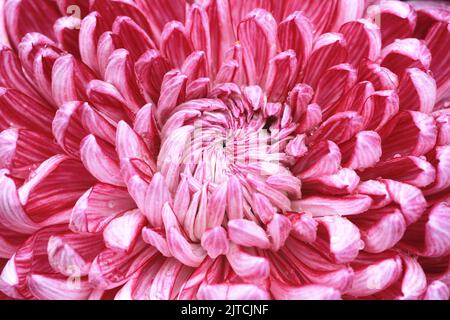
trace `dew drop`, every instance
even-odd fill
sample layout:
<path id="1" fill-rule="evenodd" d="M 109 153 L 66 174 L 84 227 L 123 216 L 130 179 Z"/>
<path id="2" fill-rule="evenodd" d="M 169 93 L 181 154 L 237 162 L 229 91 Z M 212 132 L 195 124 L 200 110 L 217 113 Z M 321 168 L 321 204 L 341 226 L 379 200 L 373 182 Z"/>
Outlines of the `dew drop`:
<path id="1" fill-rule="evenodd" d="M 115 208 L 116 204 L 115 201 L 111 201 L 113 200 L 109 201 L 108 202 L 107 204 L 108 208 L 112 209 Z"/>

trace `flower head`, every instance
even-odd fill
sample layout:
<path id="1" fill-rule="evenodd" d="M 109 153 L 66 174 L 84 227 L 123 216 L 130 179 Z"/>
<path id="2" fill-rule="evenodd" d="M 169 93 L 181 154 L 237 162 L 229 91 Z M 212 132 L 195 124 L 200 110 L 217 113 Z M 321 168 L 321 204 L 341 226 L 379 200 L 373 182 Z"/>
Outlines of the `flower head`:
<path id="1" fill-rule="evenodd" d="M 0 291 L 8 298 L 23 299 L 449 299 L 450 214 L 450 140 L 449 77 L 450 7 L 442 2 L 270 0 L 61 0 L 6 0 L 3 11 L 6 34 L 0 29 L 4 44 L 0 49 L 0 214 Z"/>

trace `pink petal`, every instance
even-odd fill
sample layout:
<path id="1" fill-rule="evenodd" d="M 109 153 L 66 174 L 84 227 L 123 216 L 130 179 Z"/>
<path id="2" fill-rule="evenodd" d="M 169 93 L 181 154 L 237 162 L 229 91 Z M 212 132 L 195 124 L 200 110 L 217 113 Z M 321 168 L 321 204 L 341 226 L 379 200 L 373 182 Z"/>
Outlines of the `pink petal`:
<path id="1" fill-rule="evenodd" d="M 209 256 L 214 259 L 221 255 L 227 255 L 229 248 L 229 242 L 226 231 L 223 227 L 218 226 L 205 232 L 202 237 L 201 242 L 202 247 L 206 250 Z"/>
<path id="2" fill-rule="evenodd" d="M 145 52 L 156 47 L 153 41 L 141 27 L 131 18 L 122 16 L 116 18 L 112 27 L 112 31 L 120 40 L 123 46 L 130 54 L 133 60 L 135 61 Z"/>
<path id="3" fill-rule="evenodd" d="M 376 25 L 366 20 L 358 20 L 356 21 L 351 21 L 346 23 L 340 28 L 339 32 L 343 34 L 347 42 L 349 58 L 348 59 L 351 64 L 357 67 L 363 59 L 367 59 L 373 61 L 377 60 L 381 52 L 381 37 L 379 29 Z"/>
<path id="4" fill-rule="evenodd" d="M 374 166 L 380 159 L 382 154 L 381 139 L 377 133 L 373 131 L 361 131 L 353 138 L 340 146 L 342 157 L 343 166 L 352 169 L 365 169 Z"/>
<path id="5" fill-rule="evenodd" d="M 269 65 L 269 61 L 276 55 L 276 36 L 277 28 L 275 20 L 270 13 L 262 9 L 255 9 L 246 16 L 240 23 L 238 27 L 238 37 L 243 49 L 243 59 L 246 76 L 249 84 L 252 85 L 263 85 Z"/>
<path id="6" fill-rule="evenodd" d="M 361 232 L 361 237 L 365 244 L 364 251 L 374 253 L 380 253 L 395 246 L 402 238 L 406 229 L 406 223 L 402 213 L 400 210 L 394 207 L 385 207 L 385 208 L 374 210 L 370 210 L 363 214 L 357 216 L 351 217 L 351 221 L 358 226 Z"/>
<path id="7" fill-rule="evenodd" d="M 182 66 L 185 60 L 193 50 L 192 44 L 186 35 L 186 31 L 184 25 L 177 21 L 173 21 L 166 24 L 163 32 L 161 38 L 161 51 L 166 58 L 171 62 L 171 64 L 178 68 Z"/>
<path id="8" fill-rule="evenodd" d="M 101 232 L 108 223 L 118 215 L 135 208 L 137 206 L 126 190 L 105 184 L 97 184 L 82 195 L 73 208 L 70 223 L 70 228 L 75 232 L 83 232 L 94 233 Z"/>
<path id="9" fill-rule="evenodd" d="M 127 211 L 124 215 L 114 218 L 106 227 L 103 232 L 103 236 L 105 243 L 106 247 L 114 250 L 130 252 L 132 248 L 135 244 L 138 238 L 141 234 L 141 230 L 145 223 L 145 218 L 139 210 Z"/>
<path id="10" fill-rule="evenodd" d="M 423 213 L 425 209 L 427 204 L 425 199 L 420 189 L 417 188 L 410 185 L 399 182 L 392 180 L 383 180 L 388 190 L 389 194 L 393 201 L 400 205 L 402 213 L 403 213 L 405 220 L 408 225 L 417 221 Z"/>
<path id="11" fill-rule="evenodd" d="M 139 81 L 139 84 L 147 95 L 151 98 L 153 102 L 157 102 L 159 98 L 164 75 L 168 72 L 170 68 L 170 64 L 165 58 L 161 56 L 159 52 L 155 50 L 150 50 L 143 54 L 136 63 L 135 67 L 137 76 Z"/>
<path id="12" fill-rule="evenodd" d="M 305 64 L 311 54 L 313 43 L 313 28 L 308 18 L 304 16 L 302 12 L 297 11 L 289 16 L 282 22 L 280 24 L 278 28 L 278 38 L 281 49 L 285 51 L 291 49 L 296 53 L 297 60 L 299 68 Z"/>
<path id="13" fill-rule="evenodd" d="M 318 217 L 332 215 L 341 215 L 343 216 L 360 214 L 368 210 L 371 205 L 372 201 L 370 197 L 363 195 L 351 195 L 338 198 L 336 197 L 314 196 L 306 197 L 301 200 L 294 201 L 292 205 L 294 210 L 300 212 L 305 212 L 310 213 L 314 216 Z"/>
<path id="14" fill-rule="evenodd" d="M 254 281 L 252 282 L 263 280 L 269 277 L 270 268 L 269 263 L 267 259 L 263 257 L 254 256 L 245 252 L 235 244 L 230 244 L 230 248 L 227 254 L 227 258 L 231 266 L 236 273 L 238 275 L 244 279 L 248 279 Z"/>
<path id="15" fill-rule="evenodd" d="M 346 61 L 347 55 L 346 43 L 344 38 L 341 34 L 333 33 L 327 33 L 319 36 L 314 45 L 314 47 L 310 57 L 305 67 L 303 81 L 315 89 L 324 72 L 330 68 Z"/>
<path id="16" fill-rule="evenodd" d="M 395 40 L 411 37 L 416 26 L 417 15 L 414 9 L 409 4 L 395 1 L 382 2 L 379 6 L 372 6 L 373 10 L 369 11 L 368 14 L 369 18 L 373 19 L 380 24 L 380 27 L 384 46 L 386 46 Z"/>
<path id="17" fill-rule="evenodd" d="M 230 240 L 239 245 L 247 247 L 256 247 L 266 249 L 270 247 L 270 242 L 268 237 L 265 231 L 254 222 L 244 219 L 235 219 L 228 222 L 228 233 Z"/>
<path id="18" fill-rule="evenodd" d="M 448 300 L 450 294 L 447 285 L 442 282 L 438 281 L 434 281 L 430 284 L 429 284 L 426 292 L 424 298 L 424 300 Z"/>
<path id="19" fill-rule="evenodd" d="M 419 112 L 410 111 L 401 113 L 396 116 L 386 124 L 386 126 L 379 132 L 382 139 L 382 144 L 383 154 L 382 159 L 388 159 L 394 157 L 410 155 L 417 156 L 421 156 L 432 150 L 436 142 L 437 136 L 437 129 L 433 117 Z"/>
<path id="20" fill-rule="evenodd" d="M 346 292 L 346 294 L 356 297 L 365 297 L 379 292 L 387 288 L 400 278 L 402 270 L 402 260 L 397 256 L 391 256 L 381 257 L 369 255 L 362 255 L 355 260 L 355 261 L 352 265 L 355 271 L 354 280 L 351 289 Z"/>
<path id="21" fill-rule="evenodd" d="M 411 69 L 407 69 L 403 78 L 400 83 L 399 89 L 399 95 L 401 110 L 406 110 L 419 111 L 428 114 L 432 112 L 435 106 L 436 100 L 436 83 L 432 76 L 415 67 Z"/>
<path id="22" fill-rule="evenodd" d="M 131 112 L 136 113 L 145 103 L 144 99 L 139 90 L 136 77 L 134 70 L 134 64 L 131 59 L 130 53 L 124 49 L 115 50 L 110 57 L 105 72 L 105 79 L 116 87 L 122 95 L 127 103 L 127 105 Z"/>

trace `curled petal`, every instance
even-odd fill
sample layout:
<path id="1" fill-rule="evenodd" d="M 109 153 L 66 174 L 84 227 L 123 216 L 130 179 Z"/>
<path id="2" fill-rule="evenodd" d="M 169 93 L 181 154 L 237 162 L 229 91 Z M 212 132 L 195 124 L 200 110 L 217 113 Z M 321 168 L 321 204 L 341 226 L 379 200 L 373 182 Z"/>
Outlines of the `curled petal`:
<path id="1" fill-rule="evenodd" d="M 428 114 L 432 112 L 435 106 L 437 92 L 435 79 L 428 74 L 417 68 L 412 68 L 406 70 L 403 78 L 400 83 L 399 89 L 400 109 L 403 110 L 419 111 Z"/>
<path id="2" fill-rule="evenodd" d="M 269 261 L 265 258 L 251 255 L 243 251 L 238 246 L 234 244 L 230 244 L 230 248 L 228 253 L 227 258 L 230 264 L 233 269 L 240 277 L 254 281 L 260 281 L 266 279 L 269 275 L 270 270 Z"/>
<path id="3" fill-rule="evenodd" d="M 114 218 L 106 227 L 103 232 L 103 236 L 105 243 L 106 247 L 114 250 L 130 252 L 132 248 L 141 234 L 141 230 L 145 223 L 145 218 L 138 209 L 133 211 L 129 211 L 119 217 Z"/>
<path id="4" fill-rule="evenodd" d="M 263 9 L 255 9 L 238 25 L 238 37 L 242 45 L 243 51 L 243 59 L 246 76 L 249 84 L 252 85 L 260 85 L 264 83 L 268 68 L 270 59 L 274 57 L 276 53 L 276 33 L 277 31 L 276 22 L 272 15 Z"/>
<path id="5" fill-rule="evenodd" d="M 239 245 L 249 247 L 256 247 L 266 249 L 270 247 L 270 242 L 268 237 L 265 231 L 254 222 L 248 220 L 242 219 L 235 219 L 228 222 L 228 233 L 231 241 Z"/>
<path id="6" fill-rule="evenodd" d="M 415 10 L 409 4 L 395 1 L 382 2 L 379 6 L 372 6 L 368 13 L 369 18 L 380 24 L 381 33 L 383 41 L 383 45 L 385 46 L 397 39 L 409 38 L 413 33 L 416 26 L 417 16 Z"/>
<path id="7" fill-rule="evenodd" d="M 341 215 L 343 216 L 360 214 L 366 211 L 370 208 L 372 201 L 369 196 L 361 195 L 352 195 L 338 198 L 336 197 L 314 196 L 306 197 L 301 200 L 294 201 L 292 205 L 294 210 L 301 212 L 305 212 L 310 213 L 314 216 L 318 217 L 325 216 Z"/>

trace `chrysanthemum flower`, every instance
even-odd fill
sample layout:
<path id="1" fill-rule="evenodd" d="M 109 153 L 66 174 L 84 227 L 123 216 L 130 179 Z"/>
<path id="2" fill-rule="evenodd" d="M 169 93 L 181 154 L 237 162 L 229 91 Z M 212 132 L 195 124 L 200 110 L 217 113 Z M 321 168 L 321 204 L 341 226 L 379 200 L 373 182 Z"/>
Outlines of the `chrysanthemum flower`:
<path id="1" fill-rule="evenodd" d="M 450 26 L 450 9 L 444 2 L 416 2 L 345 0 L 7 0 L 2 11 L 5 19 L 0 52 L 0 276 L 2 298 L 25 299 L 449 299 L 450 213 Z"/>

